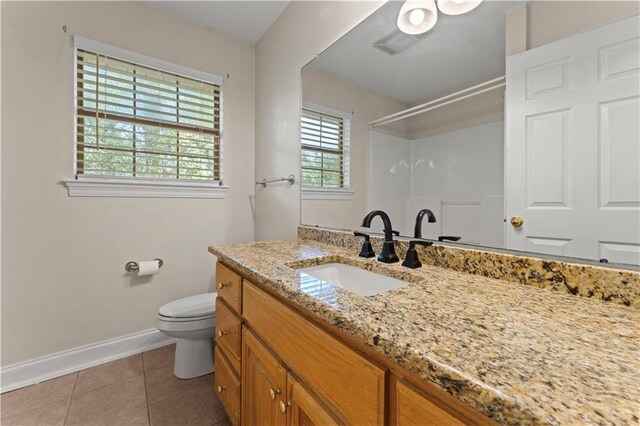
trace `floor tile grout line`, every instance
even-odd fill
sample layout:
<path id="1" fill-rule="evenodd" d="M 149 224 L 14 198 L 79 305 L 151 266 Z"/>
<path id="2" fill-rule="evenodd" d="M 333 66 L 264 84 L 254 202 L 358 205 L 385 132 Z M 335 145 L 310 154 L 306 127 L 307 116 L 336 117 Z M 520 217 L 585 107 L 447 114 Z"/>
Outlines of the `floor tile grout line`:
<path id="1" fill-rule="evenodd" d="M 63 425 L 66 425 L 67 420 L 69 413 L 71 404 L 79 378 L 79 371 L 75 373 L 76 375 L 76 380 L 75 378 L 74 384 L 69 400 L 63 423 Z"/>
<path id="2" fill-rule="evenodd" d="M 151 424 L 150 414 L 149 405 L 148 395 L 147 386 L 146 374 L 144 360 L 144 352 L 142 357 L 143 359 L 143 377 L 144 381 L 145 401 L 146 410 L 147 414 L 148 424 L 150 426 Z"/>
<path id="3" fill-rule="evenodd" d="M 143 358 L 143 369 L 145 369 L 145 373 L 149 371 L 157 370 L 158 369 L 163 368 L 169 365 L 173 365 L 174 361 L 175 360 L 172 360 L 166 364 L 161 365 L 151 368 L 147 371 L 145 365 L 144 358 L 144 354 L 147 353 L 155 351 L 160 349 L 164 349 L 168 347 L 169 346 L 174 346 L 173 351 L 171 352 L 175 352 L 175 343 L 169 345 L 167 345 L 157 348 L 144 352 L 142 352 Z"/>
<path id="4" fill-rule="evenodd" d="M 113 382 L 94 388 L 88 391 L 84 391 L 77 394 L 78 397 L 83 396 L 85 395 L 112 385 L 120 383 L 124 381 L 130 380 L 144 375 L 144 373 L 141 373 L 134 376 L 124 378 L 124 379 L 117 380 Z M 72 399 L 77 399 L 75 394 L 74 396 L 73 394 Z"/>
<path id="5" fill-rule="evenodd" d="M 175 397 L 182 394 L 190 391 L 190 389 L 183 389 L 183 390 L 165 397 L 161 399 L 148 404 L 148 406 L 154 405 L 161 402 L 166 401 Z M 213 375 L 213 373 L 209 373 L 209 374 L 191 379 L 186 379 L 189 380 L 194 380 L 210 375 L 214 376 Z M 182 380 L 184 379 L 179 379 Z"/>

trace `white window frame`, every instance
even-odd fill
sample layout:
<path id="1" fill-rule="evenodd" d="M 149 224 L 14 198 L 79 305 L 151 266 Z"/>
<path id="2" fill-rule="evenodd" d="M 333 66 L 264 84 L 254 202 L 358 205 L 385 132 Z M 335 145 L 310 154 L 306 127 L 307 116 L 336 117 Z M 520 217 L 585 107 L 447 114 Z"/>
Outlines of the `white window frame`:
<path id="1" fill-rule="evenodd" d="M 351 125 L 353 117 L 352 113 L 339 110 L 314 103 L 303 101 L 302 108 L 312 110 L 321 113 L 341 118 L 345 121 L 343 125 L 345 130 L 343 137 L 343 187 L 339 188 L 302 187 L 302 191 L 301 196 L 302 200 L 351 200 L 354 192 L 350 188 L 350 158 L 351 136 Z"/>
<path id="2" fill-rule="evenodd" d="M 62 180 L 68 190 L 69 196 L 98 197 L 170 198 L 201 198 L 218 199 L 225 198 L 229 187 L 223 185 L 223 139 L 223 77 L 187 67 L 78 36 L 74 36 L 74 53 L 73 70 L 74 80 L 73 89 L 74 93 L 73 97 L 74 161 L 74 179 Z M 154 68 L 180 75 L 212 83 L 220 87 L 220 182 L 207 182 L 173 179 L 147 178 L 136 177 L 96 176 L 77 175 L 77 72 L 77 49 L 87 50 L 140 65 Z"/>

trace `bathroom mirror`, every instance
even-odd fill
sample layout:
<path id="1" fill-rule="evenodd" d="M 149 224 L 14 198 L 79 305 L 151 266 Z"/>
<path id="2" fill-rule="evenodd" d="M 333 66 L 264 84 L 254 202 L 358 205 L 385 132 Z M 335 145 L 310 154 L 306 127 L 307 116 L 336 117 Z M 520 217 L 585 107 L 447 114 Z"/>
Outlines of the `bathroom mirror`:
<path id="1" fill-rule="evenodd" d="M 458 15 L 446 15 L 433 6 L 438 20 L 428 32 L 415 35 L 404 34 L 397 26 L 398 13 L 403 3 L 389 1 L 303 68 L 301 129 L 302 225 L 357 230 L 366 213 L 377 208 L 387 212 L 400 235 L 414 238 L 417 212 L 429 208 L 437 219 L 431 224 L 425 216 L 419 231 L 423 238 L 469 245 L 621 265 L 640 265 L 640 230 L 639 29 L 638 4 L 634 2 L 554 2 L 484 1 L 471 11 Z M 376 220 L 370 231 L 381 232 L 382 224 Z"/>

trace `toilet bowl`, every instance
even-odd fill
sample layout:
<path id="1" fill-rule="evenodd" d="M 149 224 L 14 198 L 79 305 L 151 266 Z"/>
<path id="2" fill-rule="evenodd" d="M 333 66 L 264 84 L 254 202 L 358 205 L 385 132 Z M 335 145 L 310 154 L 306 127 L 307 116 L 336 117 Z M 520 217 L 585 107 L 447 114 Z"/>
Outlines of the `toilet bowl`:
<path id="1" fill-rule="evenodd" d="M 174 365 L 174 375 L 179 378 L 186 379 L 197 377 L 208 374 L 214 371 L 213 352 L 215 325 L 215 303 L 216 293 L 207 293 L 188 297 L 165 304 L 159 310 L 157 324 L 158 330 L 169 336 L 176 338 L 176 345 Z"/>

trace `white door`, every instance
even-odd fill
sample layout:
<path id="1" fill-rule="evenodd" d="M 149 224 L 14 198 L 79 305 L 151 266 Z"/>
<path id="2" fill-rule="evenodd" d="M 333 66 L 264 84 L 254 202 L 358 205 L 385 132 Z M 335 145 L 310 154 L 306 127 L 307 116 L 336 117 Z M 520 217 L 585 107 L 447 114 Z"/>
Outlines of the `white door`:
<path id="1" fill-rule="evenodd" d="M 505 183 L 506 241 L 508 248 L 551 254 L 635 264 L 640 264 L 640 46 L 639 42 L 640 16 L 634 16 L 507 58 Z M 510 224 L 511 217 L 522 217 L 522 227 L 515 227 Z"/>

